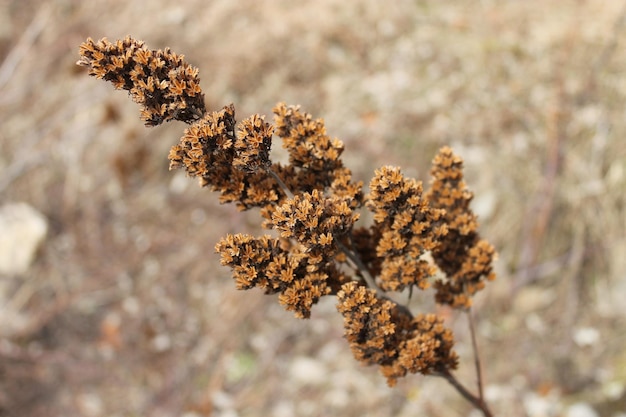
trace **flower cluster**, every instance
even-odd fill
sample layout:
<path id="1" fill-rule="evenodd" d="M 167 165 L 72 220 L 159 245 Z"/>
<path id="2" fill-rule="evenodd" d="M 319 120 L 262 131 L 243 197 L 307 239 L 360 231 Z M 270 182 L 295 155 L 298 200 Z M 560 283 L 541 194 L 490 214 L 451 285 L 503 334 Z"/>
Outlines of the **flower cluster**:
<path id="1" fill-rule="evenodd" d="M 133 100 L 142 106 L 141 117 L 149 127 L 158 125 L 166 121 L 177 120 L 189 123 L 199 118 L 205 111 L 204 97 L 199 84 L 198 69 L 186 63 L 183 55 L 174 54 L 167 47 L 164 51 L 147 49 L 142 41 L 128 37 L 113 43 L 104 38 L 97 42 L 89 38 L 80 45 L 80 58 L 78 65 L 89 67 L 89 74 L 101 79 L 112 82 L 116 89 L 128 90 Z"/>
<path id="2" fill-rule="evenodd" d="M 260 117 L 254 116 L 241 123 L 237 135 L 234 105 L 230 105 L 217 112 L 208 112 L 200 119 L 187 128 L 179 143 L 171 148 L 169 155 L 170 169 L 184 168 L 190 176 L 198 177 L 201 184 L 221 193 L 221 202 L 234 202 L 242 209 L 248 209 L 252 207 L 263 207 L 275 203 L 283 193 L 277 183 L 264 172 L 257 171 L 269 165 L 269 152 L 271 133 L 271 126 L 263 122 Z M 245 166 L 244 161 L 250 162 Z"/>
<path id="3" fill-rule="evenodd" d="M 275 117 L 275 129 L 289 155 L 289 165 L 292 169 L 293 175 L 288 176 L 287 185 L 295 192 L 310 192 L 315 189 L 327 189 L 334 195 L 344 198 L 352 208 L 359 207 L 363 202 L 362 183 L 352 183 L 350 170 L 344 167 L 340 157 L 344 149 L 342 141 L 327 135 L 324 123 L 321 119 L 314 120 L 310 114 L 301 111 L 299 106 L 288 106 L 283 103 L 278 103 L 273 110 Z"/>
<path id="4" fill-rule="evenodd" d="M 383 259 L 380 274 L 381 286 L 383 290 L 399 291 L 414 285 L 422 289 L 429 287 L 427 279 L 436 272 L 433 265 L 421 258 L 426 252 L 434 249 L 440 240 L 447 232 L 447 227 L 439 221 L 444 211 L 432 208 L 422 197 L 422 183 L 412 179 L 406 179 L 398 168 L 385 166 L 375 172 L 375 175 L 370 184 L 370 191 L 368 206 L 374 214 L 374 220 L 381 236 L 377 243 L 376 253 L 379 258 Z"/>
<path id="5" fill-rule="evenodd" d="M 235 139 L 235 111 L 234 106 L 230 105 L 217 112 L 208 112 L 199 120 L 186 129 L 179 143 L 171 148 L 169 156 L 170 164 L 170 169 L 184 167 L 190 176 L 199 177 L 205 184 L 212 184 L 220 189 L 219 184 L 225 180 L 222 170 L 231 165 L 234 154 L 233 150 Z"/>
<path id="6" fill-rule="evenodd" d="M 292 238 L 306 247 L 310 252 L 321 253 L 325 250 L 333 251 L 335 239 L 339 238 L 349 232 L 358 218 L 358 214 L 354 213 L 345 200 L 335 196 L 326 197 L 316 189 L 311 193 L 303 193 L 287 201 L 273 212 L 271 221 L 274 227 L 281 232 L 281 237 L 288 239 Z"/>
<path id="7" fill-rule="evenodd" d="M 235 142 L 235 153 L 237 156 L 233 162 L 234 168 L 242 170 L 246 172 L 253 172 L 264 171 L 270 168 L 271 164 L 269 157 L 273 132 L 273 128 L 270 124 L 265 122 L 263 117 L 257 115 L 254 115 L 244 120 L 239 127 L 237 138 Z"/>
<path id="8" fill-rule="evenodd" d="M 266 236 L 258 238 L 242 234 L 225 236 L 216 246 L 216 250 L 221 254 L 221 263 L 233 269 L 233 276 L 237 289 L 247 289 L 258 287 L 265 290 L 267 294 L 280 293 L 279 301 L 289 311 L 294 311 L 297 318 L 306 318 L 310 317 L 312 307 L 322 296 L 331 294 L 333 288 L 337 288 L 346 278 L 333 265 L 322 260 L 315 260 L 302 251 L 302 246 L 291 247 L 283 241 Z"/>
<path id="9" fill-rule="evenodd" d="M 413 315 L 407 308 L 388 298 L 384 292 L 427 288 L 439 270 L 445 277 L 435 281 L 435 297 L 438 302 L 461 308 L 469 307 L 473 295 L 484 286 L 485 278 L 494 279 L 491 264 L 495 254 L 494 248 L 478 235 L 476 217 L 468 207 L 472 197 L 463 180 L 462 160 L 447 147 L 442 149 L 433 162 L 431 188 L 424 194 L 421 182 L 405 177 L 397 167 L 383 167 L 376 171 L 365 197 L 362 182 L 355 182 L 340 158 L 344 148 L 342 142 L 327 135 L 324 122 L 293 106 L 280 103 L 273 109 L 274 124 L 267 123 L 263 116 L 253 115 L 237 124 L 232 103 L 218 111 L 206 111 L 196 69 L 185 63 L 182 56 L 166 51 L 147 50 L 142 42 L 129 37 L 113 44 L 105 39 L 96 42 L 89 39 L 81 45 L 79 65 L 88 66 L 90 75 L 112 82 L 116 88 L 128 90 L 134 100 L 142 106 L 142 117 L 149 126 L 175 119 L 189 124 L 179 142 L 170 149 L 170 169 L 182 168 L 202 185 L 220 193 L 220 202 L 233 202 L 242 210 L 259 207 L 264 227 L 278 232 L 279 237 L 238 234 L 225 236 L 216 246 L 222 264 L 231 268 L 236 287 L 243 290 L 257 287 L 269 294 L 278 294 L 278 301 L 299 318 L 310 318 L 312 306 L 325 296 L 337 295 L 337 309 L 344 319 L 345 335 L 356 358 L 366 364 L 378 364 L 391 386 L 407 373 L 444 374 L 457 366 L 453 335 L 436 315 Z M 289 156 L 288 164 L 272 163 L 270 152 L 274 133 L 280 139 Z M 374 223 L 369 226 L 354 227 L 364 207 L 373 213 Z"/>
<path id="10" fill-rule="evenodd" d="M 492 269 L 492 262 L 495 256 L 495 248 L 485 240 L 481 240 L 477 231 L 478 225 L 475 214 L 471 210 L 469 205 L 473 195 L 467 188 L 463 178 L 463 160 L 448 147 L 443 147 L 433 161 L 431 172 L 433 181 L 426 195 L 432 207 L 444 209 L 443 220 L 448 228 L 448 232 L 432 252 L 433 257 L 437 265 L 445 274 L 447 279 L 435 282 L 436 293 L 435 297 L 437 302 L 450 305 L 456 308 L 469 308 L 471 304 L 471 297 L 485 286 L 485 279 L 490 280 L 496 279 Z"/>
<path id="11" fill-rule="evenodd" d="M 338 302 L 337 308 L 344 318 L 345 335 L 356 359 L 368 365 L 379 364 L 382 372 L 387 377 L 388 385 L 393 386 L 397 379 L 409 373 L 429 374 L 457 368 L 458 357 L 452 349 L 454 342 L 452 332 L 443 326 L 441 319 L 432 314 L 413 317 L 392 301 L 380 298 L 375 291 L 359 285 L 355 282 L 350 282 L 343 285 L 337 296 Z"/>

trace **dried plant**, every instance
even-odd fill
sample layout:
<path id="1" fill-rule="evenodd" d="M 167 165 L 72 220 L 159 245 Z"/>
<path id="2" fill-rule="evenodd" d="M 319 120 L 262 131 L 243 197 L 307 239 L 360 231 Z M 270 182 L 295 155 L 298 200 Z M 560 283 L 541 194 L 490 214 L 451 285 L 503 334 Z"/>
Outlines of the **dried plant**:
<path id="1" fill-rule="evenodd" d="M 224 236 L 216 245 L 222 264 L 231 268 L 236 287 L 242 289 L 261 288 L 268 294 L 278 294 L 278 302 L 300 319 L 310 317 L 312 307 L 324 296 L 336 296 L 338 312 L 343 316 L 346 338 L 356 359 L 366 364 L 378 365 L 390 386 L 410 372 L 443 377 L 486 416 L 492 415 L 483 397 L 479 358 L 470 310 L 473 296 L 494 278 L 491 264 L 495 256 L 494 248 L 478 234 L 476 217 L 468 206 L 473 196 L 463 180 L 463 160 L 447 147 L 440 149 L 433 162 L 431 186 L 424 192 L 422 182 L 404 176 L 399 168 L 386 166 L 376 171 L 365 196 L 361 182 L 355 182 L 340 158 L 344 148 L 342 142 L 328 136 L 322 119 L 314 119 L 298 107 L 279 103 L 273 110 L 274 124 L 267 123 L 263 116 L 253 115 L 237 124 L 233 104 L 216 111 L 206 111 L 197 70 L 185 62 L 183 57 L 166 50 L 148 50 L 143 42 L 128 37 L 113 43 L 104 38 L 97 42 L 89 39 L 81 45 L 79 65 L 87 67 L 90 75 L 112 82 L 115 88 L 127 90 L 134 101 L 142 106 L 141 117 L 149 127 L 175 119 L 190 125 L 169 153 L 170 169 L 183 168 L 203 186 L 219 192 L 221 203 L 235 203 L 241 211 L 258 207 L 263 218 L 263 227 L 276 232 L 259 237 L 241 234 Z M 453 334 L 435 314 L 413 315 L 409 309 L 391 298 L 388 292 L 424 290 L 433 285 L 435 301 L 468 313 L 478 379 L 478 394 L 472 394 L 451 374 L 458 366 Z M 280 138 L 289 158 L 287 165 L 270 161 L 270 150 L 274 135 Z M 356 227 L 360 209 L 373 212 L 373 225 Z"/>

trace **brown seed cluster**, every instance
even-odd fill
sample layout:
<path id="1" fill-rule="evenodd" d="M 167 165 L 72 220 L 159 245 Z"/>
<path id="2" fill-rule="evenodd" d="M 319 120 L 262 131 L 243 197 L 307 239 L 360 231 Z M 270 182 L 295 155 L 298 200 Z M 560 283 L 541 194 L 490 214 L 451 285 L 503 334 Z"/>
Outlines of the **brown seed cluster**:
<path id="1" fill-rule="evenodd" d="M 320 256 L 323 251 L 336 252 L 335 239 L 340 238 L 350 231 L 358 218 L 358 214 L 354 213 L 345 200 L 335 196 L 326 196 L 317 189 L 310 193 L 302 193 L 287 201 L 273 212 L 271 222 L 275 228 L 281 232 L 281 237 L 295 240 L 306 247 L 310 253 Z"/>
<path id="2" fill-rule="evenodd" d="M 235 282 L 238 289 L 247 289 L 258 287 L 265 290 L 267 294 L 279 293 L 279 301 L 289 311 L 293 311 L 298 318 L 306 318 L 310 317 L 312 307 L 322 296 L 331 294 L 332 287 L 336 287 L 347 279 L 331 264 L 322 259 L 315 260 L 305 253 L 302 246 L 290 247 L 285 248 L 281 240 L 265 236 L 258 238 L 242 234 L 225 236 L 216 246 L 216 250 L 221 254 L 221 263 L 232 268 Z"/>
<path id="3" fill-rule="evenodd" d="M 381 167 L 370 182 L 370 193 L 364 198 L 362 182 L 355 182 L 340 158 L 344 148 L 342 142 L 327 135 L 323 120 L 314 118 L 297 107 L 279 103 L 274 109 L 274 125 L 265 121 L 263 116 L 253 115 L 237 124 L 232 103 L 218 111 L 206 112 L 196 69 L 185 63 L 182 56 L 166 51 L 147 50 L 142 42 L 129 37 L 113 44 L 105 39 L 96 42 L 89 39 L 81 45 L 79 65 L 88 66 L 90 75 L 113 82 L 116 88 L 128 90 L 135 101 L 143 106 L 142 117 L 148 126 L 178 119 L 189 124 L 178 144 L 172 147 L 169 156 L 171 169 L 182 168 L 202 185 L 220 193 L 220 202 L 233 202 L 242 210 L 259 207 L 264 227 L 279 232 L 279 237 L 255 237 L 243 234 L 228 235 L 216 245 L 222 264 L 231 268 L 236 287 L 240 289 L 260 288 L 269 294 L 278 294 L 278 301 L 299 318 L 310 318 L 312 306 L 324 296 L 337 295 L 337 308 L 344 318 L 345 334 L 357 360 L 370 364 L 378 364 L 390 385 L 408 373 L 437 374 L 457 367 L 457 357 L 453 350 L 453 334 L 433 314 L 413 316 L 407 308 L 387 298 L 385 292 L 426 288 L 439 270 L 446 277 L 435 281 L 435 297 L 438 302 L 461 308 L 469 308 L 472 296 L 493 276 L 491 264 L 495 255 L 494 247 L 478 236 L 476 217 L 468 207 L 472 197 L 463 180 L 462 160 L 445 146 L 433 161 L 431 188 L 424 194 L 421 182 L 405 177 L 397 167 Z M 270 152 L 274 133 L 280 139 L 289 156 L 288 164 L 272 163 Z M 364 207 L 373 213 L 374 223 L 369 226 L 354 227 Z"/>
<path id="4" fill-rule="evenodd" d="M 236 123 L 234 105 L 224 107 L 221 111 L 208 112 L 199 120 L 195 122 L 185 130 L 179 144 L 172 147 L 169 155 L 170 169 L 184 167 L 190 176 L 201 178 L 203 182 L 217 186 L 225 180 L 223 170 L 231 164 L 234 157 L 235 127 Z"/>
<path id="5" fill-rule="evenodd" d="M 184 168 L 190 176 L 198 177 L 201 184 L 221 193 L 220 199 L 223 203 L 235 202 L 241 210 L 255 207 L 264 207 L 277 202 L 283 193 L 278 184 L 260 168 L 266 169 L 269 163 L 269 151 L 272 126 L 266 125 L 259 116 L 248 118 L 240 126 L 236 137 L 235 109 L 232 104 L 216 112 L 208 112 L 200 119 L 187 128 L 179 143 L 171 148 L 169 156 L 171 169 Z M 244 165 L 244 161 L 250 161 L 250 166 Z"/>
<path id="6" fill-rule="evenodd" d="M 252 173 L 253 172 L 264 171 L 270 168 L 271 164 L 269 157 L 273 132 L 273 126 L 265 122 L 263 117 L 258 115 L 253 115 L 241 122 L 235 143 L 235 152 L 236 156 L 233 162 L 234 167 L 243 171 Z"/>
<path id="7" fill-rule="evenodd" d="M 469 204 L 474 195 L 467 189 L 463 175 L 463 160 L 448 147 L 443 147 L 433 161 L 431 172 L 433 181 L 427 193 L 427 197 L 432 207 L 444 209 L 443 219 L 448 228 L 448 233 L 441 240 L 440 244 L 431 252 L 437 265 L 445 274 L 448 279 L 435 281 L 437 302 L 459 308 L 469 308 L 471 304 L 471 297 L 478 291 L 484 288 L 485 280 L 496 279 L 491 266 L 495 256 L 495 248 L 485 240 L 481 240 L 477 231 L 478 225 L 475 214 L 471 211 Z"/>
<path id="8" fill-rule="evenodd" d="M 337 296 L 338 301 L 337 308 L 344 318 L 345 335 L 357 360 L 369 365 L 378 364 L 389 385 L 394 386 L 397 379 L 411 373 L 429 374 L 457 368 L 458 357 L 452 349 L 454 341 L 452 332 L 443 326 L 441 319 L 432 314 L 413 317 L 392 301 L 382 299 L 374 290 L 363 287 L 354 282 L 350 282 L 343 285 Z"/>
<path id="9" fill-rule="evenodd" d="M 164 51 L 147 49 L 142 41 L 128 37 L 113 43 L 104 38 L 96 42 L 89 38 L 80 45 L 78 65 L 89 67 L 89 74 L 101 79 L 112 82 L 116 89 L 128 90 L 133 100 L 142 106 L 141 116 L 147 126 L 159 125 L 165 121 L 177 120 L 189 123 L 201 117 L 205 111 L 204 96 L 199 84 L 198 69 L 186 63 L 183 55 L 174 54 L 167 47 Z"/>
<path id="10" fill-rule="evenodd" d="M 343 144 L 340 140 L 328 136 L 322 119 L 314 120 L 310 114 L 301 111 L 299 106 L 288 106 L 281 102 L 274 107 L 275 120 L 274 124 L 276 133 L 282 140 L 283 146 L 289 154 L 289 164 L 294 175 L 287 177 L 287 184 L 294 193 L 301 192 L 310 192 L 316 189 L 321 190 L 325 189 L 337 196 L 344 198 L 352 208 L 360 207 L 363 199 L 362 184 L 352 182 L 350 170 L 344 167 L 340 157 L 344 149 Z"/>
<path id="11" fill-rule="evenodd" d="M 377 243 L 376 252 L 378 257 L 382 259 L 380 278 L 382 289 L 388 291 L 400 291 L 407 287 L 416 286 L 422 290 L 428 287 L 428 280 L 437 270 L 421 256 L 437 247 L 439 241 L 447 232 L 446 225 L 439 221 L 443 214 L 443 210 L 431 208 L 427 201 L 422 198 L 422 184 L 417 180 L 404 178 L 399 168 L 386 166 L 376 171 L 370 185 L 370 193 L 367 205 L 374 214 L 374 220 L 381 236 Z"/>

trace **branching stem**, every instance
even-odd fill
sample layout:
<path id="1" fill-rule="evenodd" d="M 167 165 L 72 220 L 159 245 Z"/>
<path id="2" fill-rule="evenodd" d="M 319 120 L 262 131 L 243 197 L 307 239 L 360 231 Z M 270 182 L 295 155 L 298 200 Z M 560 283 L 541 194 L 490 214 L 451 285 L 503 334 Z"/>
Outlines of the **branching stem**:
<path id="1" fill-rule="evenodd" d="M 283 191 L 284 191 L 288 198 L 293 199 L 294 195 L 291 191 L 283 181 L 278 174 L 271 169 L 268 168 L 267 171 L 277 182 Z"/>
<path id="2" fill-rule="evenodd" d="M 409 308 L 386 294 L 376 283 L 369 270 L 361 260 L 357 254 L 356 254 L 337 239 L 335 239 L 339 247 L 342 251 L 356 266 L 359 271 L 361 271 L 361 275 L 369 288 L 375 290 L 379 297 L 391 301 L 396 304 L 397 308 L 410 317 L 413 317 L 413 314 Z"/>
<path id="3" fill-rule="evenodd" d="M 437 373 L 433 374 L 433 375 L 442 377 L 448 381 L 465 399 L 471 403 L 482 412 L 485 417 L 494 417 L 487 405 L 482 398 L 473 394 L 466 388 L 446 369 L 445 369 Z"/>
<path id="4" fill-rule="evenodd" d="M 339 247 L 350 260 L 354 263 L 361 273 L 361 275 L 366 282 L 369 288 L 373 289 L 380 294 L 384 293 L 377 285 L 374 279 L 369 272 L 369 271 L 358 256 L 347 247 L 343 243 L 337 239 L 335 239 Z"/>

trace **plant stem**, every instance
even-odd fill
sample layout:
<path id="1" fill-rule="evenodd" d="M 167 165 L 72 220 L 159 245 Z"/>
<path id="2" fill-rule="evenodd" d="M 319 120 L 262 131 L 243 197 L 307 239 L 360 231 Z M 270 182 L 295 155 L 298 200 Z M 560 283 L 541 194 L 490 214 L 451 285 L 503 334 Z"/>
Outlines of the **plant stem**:
<path id="1" fill-rule="evenodd" d="M 472 345 L 474 353 L 474 360 L 477 380 L 478 394 L 480 401 L 484 403 L 483 387 L 482 376 L 482 370 L 479 351 L 476 336 L 474 318 L 470 308 L 466 310 L 468 318 L 471 337 Z"/>
<path id="2" fill-rule="evenodd" d="M 369 271 L 358 256 L 355 254 L 339 240 L 335 239 L 336 243 L 344 254 L 355 264 L 357 268 L 361 273 L 361 275 L 367 284 L 368 287 L 375 290 L 380 294 L 384 292 L 376 285 L 374 278 L 370 275 Z"/>
<path id="3" fill-rule="evenodd" d="M 484 401 L 484 399 L 474 395 L 466 388 L 446 369 L 443 370 L 433 375 L 444 377 L 443 378 L 445 379 L 468 401 L 481 411 L 485 417 L 494 417 L 487 405 Z"/>
<path id="4" fill-rule="evenodd" d="M 335 239 L 339 248 L 356 266 L 361 273 L 361 277 L 365 280 L 368 288 L 372 289 L 382 298 L 393 302 L 403 313 L 412 318 L 414 316 L 410 309 L 405 305 L 395 300 L 379 287 L 376 283 L 369 270 L 357 255 L 342 243 L 339 239 Z"/>
<path id="5" fill-rule="evenodd" d="M 283 191 L 284 191 L 288 198 L 293 199 L 294 195 L 291 191 L 283 181 L 278 174 L 271 169 L 268 168 L 267 171 L 277 182 Z"/>

